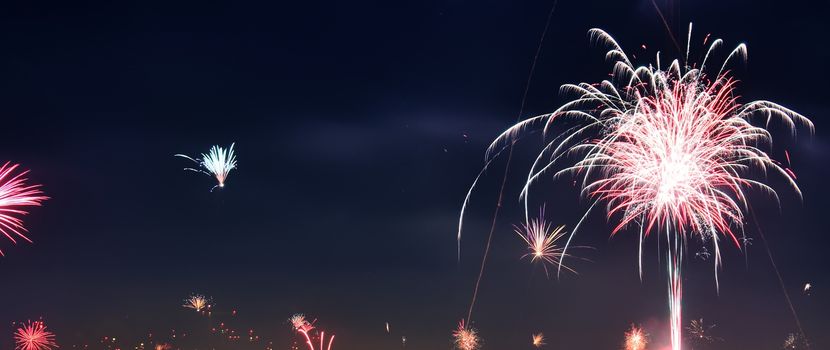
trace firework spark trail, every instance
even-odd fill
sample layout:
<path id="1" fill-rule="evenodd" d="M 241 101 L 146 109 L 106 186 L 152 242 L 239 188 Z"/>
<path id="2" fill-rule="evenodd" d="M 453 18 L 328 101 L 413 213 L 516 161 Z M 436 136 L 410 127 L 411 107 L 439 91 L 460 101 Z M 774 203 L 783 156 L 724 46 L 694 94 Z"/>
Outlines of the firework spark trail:
<path id="1" fill-rule="evenodd" d="M 772 266 L 787 303 L 792 314 L 801 337 L 806 339 L 806 334 L 801 325 L 800 319 L 791 300 L 790 296 L 780 272 L 774 259 L 771 250 L 763 232 L 757 220 L 757 215 L 752 211 L 752 207 L 750 205 L 749 208 L 752 213 L 753 222 L 758 233 L 765 246 L 765 250 L 769 258 L 771 265 Z"/>
<path id="2" fill-rule="evenodd" d="M 28 185 L 26 175 L 28 170 L 19 173 L 15 175 L 14 173 L 18 165 L 7 162 L 0 167 L 0 233 L 11 241 L 16 244 L 17 242 L 16 238 L 20 238 L 28 242 L 32 242 L 26 235 L 27 229 L 24 227 L 23 222 L 18 216 L 22 216 L 29 213 L 20 207 L 37 206 L 41 206 L 41 202 L 48 199 L 40 189 L 41 185 L 37 184 L 33 185 Z M 0 250 L 0 256 L 4 255 L 2 250 Z"/>
<path id="3" fill-rule="evenodd" d="M 201 157 L 193 158 L 183 154 L 176 154 L 175 156 L 188 159 L 198 164 L 200 168 L 184 168 L 187 170 L 202 173 L 216 178 L 218 184 L 211 189 L 212 192 L 216 187 L 223 188 L 230 171 L 236 168 L 237 164 L 234 149 L 234 143 L 227 149 L 216 145 L 212 146 L 208 153 L 201 154 Z"/>
<path id="4" fill-rule="evenodd" d="M 567 130 L 546 144 L 532 165 L 521 193 L 527 214 L 530 187 L 543 175 L 555 169 L 554 178 L 570 175 L 581 177 L 581 194 L 593 202 L 574 228 L 564 247 L 565 253 L 578 228 L 597 204 L 605 203 L 608 220 L 617 220 L 612 236 L 631 226 L 640 228 L 639 266 L 642 279 L 642 247 L 644 238 L 654 232 L 667 235 L 672 349 L 680 350 L 682 281 L 681 272 L 683 246 L 688 235 L 693 234 L 712 242 L 716 290 L 721 257 L 718 233 L 741 248 L 735 232 L 743 232 L 744 212 L 749 205 L 744 191 L 751 188 L 763 190 L 778 203 L 777 193 L 770 186 L 749 176 L 751 170 L 776 173 L 786 180 L 800 197 L 801 193 L 792 176 L 759 147 L 771 145 L 772 136 L 766 129 L 750 123 L 757 118 L 769 125 L 774 117 L 794 131 L 797 123 L 813 128 L 812 121 L 776 103 L 760 100 L 741 105 L 735 94 L 736 80 L 732 78 L 726 68 L 732 60 L 746 57 L 746 45 L 740 44 L 728 54 L 716 74 L 709 76 L 706 70 L 709 56 L 724 43 L 719 38 L 711 43 L 699 67 L 673 60 L 666 68 L 661 65 L 659 52 L 655 65 L 635 66 L 613 38 L 599 28 L 588 31 L 590 40 L 610 47 L 605 57 L 613 63 L 613 78 L 597 84 L 565 84 L 561 91 L 577 96 L 552 113 L 527 119 L 506 130 L 489 147 L 488 154 L 512 143 L 527 129 L 542 126 L 546 135 L 553 122 L 561 119 L 581 121 L 581 125 Z M 562 162 L 573 158 L 575 163 L 561 167 Z"/>
<path id="5" fill-rule="evenodd" d="M 30 321 L 17 329 L 14 335 L 16 346 L 15 350 L 50 350 L 59 347 L 55 341 L 54 333 L 46 330 L 46 325 L 41 321 Z"/>
<path id="6" fill-rule="evenodd" d="M 470 304 L 467 317 L 467 323 L 470 323 L 473 309 L 474 308 L 487 259 L 491 245 L 494 231 L 500 209 L 502 205 L 503 196 L 513 152 L 512 143 L 505 148 L 508 148 L 508 158 L 506 162 L 501 185 L 499 192 L 496 208 L 495 208 L 486 246 Z M 533 59 L 521 102 L 519 112 L 517 116 L 517 121 L 521 119 L 523 114 L 524 109 L 530 86 L 543 45 L 547 33 L 554 13 L 559 0 L 554 0 L 546 20 L 545 26 L 540 38 L 539 44 Z M 462 226 L 465 208 L 469 201 L 472 190 L 476 185 L 478 180 L 485 171 L 490 163 L 490 161 L 488 161 L 471 186 L 462 205 L 461 213 L 459 217 L 459 223 L 457 236 L 458 252 L 458 258 L 460 262 L 460 250 Z M 500 154 L 503 149 L 495 153 Z"/>

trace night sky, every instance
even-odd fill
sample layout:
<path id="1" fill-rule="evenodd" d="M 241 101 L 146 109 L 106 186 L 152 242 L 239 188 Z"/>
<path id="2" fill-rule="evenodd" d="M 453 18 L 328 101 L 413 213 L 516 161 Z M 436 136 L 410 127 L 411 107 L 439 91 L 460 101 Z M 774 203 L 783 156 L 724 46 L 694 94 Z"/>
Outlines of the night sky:
<path id="1" fill-rule="evenodd" d="M 1 238 L 0 349 L 12 349 L 12 322 L 44 317 L 64 350 L 81 343 L 100 350 L 99 337 L 116 335 L 123 349 L 131 349 L 148 331 L 161 336 L 173 330 L 191 332 L 188 349 L 262 349 L 263 345 L 232 344 L 209 337 L 204 330 L 226 316 L 200 317 L 180 306 L 191 291 L 213 296 L 217 310 L 239 310 L 233 323 L 274 341 L 274 349 L 287 349 L 295 338 L 285 320 L 297 311 L 310 315 L 336 336 L 335 349 L 387 350 L 400 347 L 400 336 L 407 336 L 407 349 L 450 349 L 452 329 L 467 312 L 505 164 L 498 161 L 473 194 L 459 261 L 455 237 L 461 201 L 482 165 L 487 144 L 516 120 L 528 74 L 552 1 L 461 1 L 457 0 L 240 2 L 236 1 L 85 2 L 7 1 L 0 8 L 0 159 L 22 164 L 51 198 L 24 219 L 35 244 L 13 244 Z M 694 44 L 708 34 L 725 39 L 727 49 L 745 41 L 749 49 L 748 63 L 736 70 L 744 100 L 772 99 L 813 119 L 817 133 L 800 128 L 797 140 L 777 126 L 772 156 L 782 160 L 787 149 L 804 195 L 803 201 L 777 177 L 769 178 L 781 196 L 781 210 L 767 195 L 751 195 L 756 213 L 813 349 L 830 349 L 830 284 L 827 223 L 830 170 L 830 132 L 823 121 L 828 112 L 830 10 L 808 1 L 678 1 L 670 22 L 684 44 L 687 22 L 694 21 Z M 517 145 L 490 258 L 473 318 L 487 349 L 527 349 L 532 332 L 544 331 L 550 349 L 618 349 L 629 323 L 643 324 L 659 349 L 668 343 L 665 273 L 652 237 L 644 257 L 644 281 L 637 277 L 636 234 L 627 231 L 610 239 L 611 226 L 600 212 L 591 216 L 574 242 L 596 248 L 578 252 L 589 261 L 570 261 L 580 274 L 548 279 L 541 267 L 519 259 L 526 249 L 511 228 L 522 219 L 518 195 L 523 178 L 541 144 L 537 136 Z M 553 110 L 566 100 L 557 93 L 561 84 L 605 79 L 610 71 L 602 49 L 590 46 L 586 34 L 593 26 L 607 30 L 641 63 L 651 62 L 657 49 L 672 57 L 678 55 L 650 1 L 561 1 L 555 9 L 530 87 L 523 118 Z M 715 289 L 711 260 L 685 259 L 684 320 L 703 317 L 721 339 L 712 349 L 777 349 L 796 326 L 757 231 L 750 221 L 746 233 L 755 240 L 745 253 L 725 244 L 719 291 Z M 181 170 L 190 164 L 173 153 L 197 154 L 235 141 L 239 164 L 223 189 L 211 192 L 212 178 Z M 572 227 L 588 207 L 568 181 L 546 183 L 537 195 L 552 221 Z M 800 293 L 807 281 L 815 286 L 811 296 Z"/>

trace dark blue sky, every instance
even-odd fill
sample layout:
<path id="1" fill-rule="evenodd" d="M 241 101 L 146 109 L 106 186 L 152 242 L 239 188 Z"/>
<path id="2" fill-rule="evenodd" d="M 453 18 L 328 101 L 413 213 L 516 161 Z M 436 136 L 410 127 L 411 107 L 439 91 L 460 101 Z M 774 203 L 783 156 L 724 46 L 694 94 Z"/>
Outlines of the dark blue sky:
<path id="1" fill-rule="evenodd" d="M 64 348 L 115 335 L 130 349 L 143 333 L 193 329 L 194 339 L 214 320 L 199 319 L 178 305 L 193 290 L 213 296 L 219 310 L 237 309 L 239 328 L 251 327 L 284 350 L 292 338 L 284 319 L 303 311 L 337 334 L 336 349 L 390 349 L 405 335 L 410 349 L 450 349 L 450 331 L 466 312 L 498 188 L 501 164 L 486 176 L 472 199 L 460 264 L 456 259 L 455 232 L 461 201 L 482 163 L 486 144 L 516 119 L 524 84 L 552 1 L 369 1 L 256 3 L 235 1 L 95 2 L 10 1 L 0 6 L 0 112 L 3 122 L 0 159 L 24 164 L 52 199 L 25 218 L 35 245 L 0 243 L 7 256 L 0 261 L 0 349 L 11 348 L 11 322 L 44 316 Z M 746 70 L 737 70 L 743 97 L 777 101 L 810 117 L 818 127 L 814 137 L 804 132 L 794 142 L 785 131 L 776 133 L 775 158 L 788 148 L 804 195 L 803 203 L 781 183 L 782 211 L 755 195 L 759 217 L 807 333 L 819 349 L 830 345 L 826 329 L 830 307 L 826 225 L 829 136 L 822 120 L 827 115 L 828 9 L 807 1 L 707 1 L 679 4 L 674 20 L 682 37 L 687 23 L 694 20 L 698 43 L 707 32 L 724 39 L 728 48 L 744 41 L 750 49 Z M 647 251 L 644 282 L 636 278 L 636 239 L 629 233 L 609 240 L 610 226 L 597 214 L 576 239 L 597 249 L 583 254 L 593 262 L 575 262 L 580 275 L 547 281 L 542 270 L 518 259 L 525 250 L 510 226 L 519 221 L 518 176 L 512 176 L 474 319 L 489 349 L 520 349 L 530 343 L 530 332 L 544 331 L 552 348 L 615 349 L 629 323 L 642 323 L 662 343 L 666 324 L 665 280 L 655 249 Z M 601 49 L 590 47 L 585 32 L 594 26 L 606 29 L 644 64 L 658 51 L 676 54 L 650 1 L 561 1 L 555 12 L 530 89 L 525 117 L 555 109 L 563 100 L 557 93 L 562 83 L 602 80 L 609 71 Z M 688 260 L 684 312 L 687 319 L 702 317 L 718 324 L 719 349 L 777 349 L 795 326 L 759 238 L 744 255 L 732 246 L 725 249 L 720 292 L 715 291 L 711 261 Z M 225 189 L 210 193 L 211 179 L 180 170 L 188 164 L 172 154 L 193 154 L 236 141 L 240 168 L 231 173 Z M 550 219 L 572 227 L 586 208 L 569 186 L 550 186 L 546 199 Z M 511 175 L 523 174 L 540 144 L 530 140 L 518 146 Z M 813 296 L 798 293 L 805 281 L 815 284 Z M 231 349 L 227 343 L 214 342 L 217 349 Z M 382 331 L 388 320 L 394 335 Z"/>

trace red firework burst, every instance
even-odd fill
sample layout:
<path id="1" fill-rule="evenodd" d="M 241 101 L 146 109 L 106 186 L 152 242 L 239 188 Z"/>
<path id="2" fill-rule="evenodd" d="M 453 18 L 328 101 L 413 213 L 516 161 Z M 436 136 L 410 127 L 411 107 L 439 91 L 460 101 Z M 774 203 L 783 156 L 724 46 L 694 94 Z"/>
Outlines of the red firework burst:
<path id="1" fill-rule="evenodd" d="M 0 169 L 0 233 L 14 243 L 17 243 L 17 238 L 32 242 L 25 234 L 27 231 L 20 216 L 28 214 L 29 213 L 20 207 L 37 206 L 41 206 L 41 202 L 48 199 L 40 189 L 40 184 L 30 185 L 26 183 L 28 179 L 24 177 L 29 171 L 24 171 L 15 175 L 14 173 L 18 165 L 7 162 Z M 0 251 L 0 256 L 4 255 L 1 249 Z"/>
<path id="2" fill-rule="evenodd" d="M 45 324 L 41 321 L 29 321 L 16 330 L 14 336 L 16 343 L 16 350 L 50 350 L 59 346 L 55 343 L 54 334 L 46 330 Z"/>

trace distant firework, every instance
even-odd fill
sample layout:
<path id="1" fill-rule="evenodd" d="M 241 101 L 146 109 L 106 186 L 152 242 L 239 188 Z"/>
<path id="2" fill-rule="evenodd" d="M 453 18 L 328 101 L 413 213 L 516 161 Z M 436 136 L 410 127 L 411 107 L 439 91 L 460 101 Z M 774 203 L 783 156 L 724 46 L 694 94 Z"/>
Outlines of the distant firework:
<path id="1" fill-rule="evenodd" d="M 561 263 L 562 259 L 565 255 L 564 248 L 557 245 L 558 241 L 566 235 L 565 227 L 561 226 L 551 229 L 551 224 L 545 221 L 544 216 L 544 211 L 542 210 L 539 217 L 530 219 L 529 222 L 515 227 L 516 234 L 527 244 L 529 252 L 522 257 L 531 257 L 531 262 L 541 262 L 547 276 L 548 274 L 547 265 L 560 265 L 567 270 L 576 273 L 573 269 Z"/>
<path id="2" fill-rule="evenodd" d="M 204 296 L 199 294 L 193 294 L 185 300 L 183 307 L 192 309 L 198 312 L 208 311 L 212 306 L 212 302 L 210 298 Z"/>
<path id="3" fill-rule="evenodd" d="M 218 183 L 212 190 L 218 187 L 223 188 L 230 171 L 236 168 L 237 164 L 234 152 L 234 144 L 232 143 L 228 149 L 218 146 L 213 146 L 208 153 L 202 154 L 201 157 L 193 158 L 183 154 L 176 154 L 175 156 L 186 158 L 198 164 L 200 168 L 184 168 L 187 170 L 203 173 L 216 179 Z"/>
<path id="4" fill-rule="evenodd" d="M 170 344 L 162 343 L 161 344 L 157 344 L 155 345 L 154 350 L 170 350 L 173 348 Z"/>
<path id="5" fill-rule="evenodd" d="M 632 324 L 631 327 L 625 334 L 624 350 L 644 350 L 648 344 L 648 334 L 646 333 L 640 328 Z"/>
<path id="6" fill-rule="evenodd" d="M 304 314 L 296 314 L 289 318 L 289 322 L 295 331 L 302 335 L 309 349 L 310 350 L 331 350 L 335 336 L 331 334 L 326 343 L 326 332 L 318 329 L 316 337 L 310 333 L 315 329 L 313 322 L 308 322 Z M 319 341 L 319 347 L 315 348 Z M 312 339 L 317 338 L 318 340 Z"/>
<path id="7" fill-rule="evenodd" d="M 799 334 L 795 333 L 790 333 L 786 338 L 783 345 L 783 349 L 788 350 L 808 350 L 811 346 L 805 337 Z"/>
<path id="8" fill-rule="evenodd" d="M 613 62 L 613 77 L 598 84 L 581 83 L 563 85 L 562 92 L 576 96 L 552 113 L 526 119 L 507 129 L 488 147 L 487 164 L 529 128 L 542 128 L 546 136 L 560 119 L 577 124 L 550 138 L 532 165 L 521 194 L 527 214 L 531 186 L 540 178 L 577 176 L 582 195 L 591 201 L 590 207 L 578 222 L 563 249 L 564 256 L 575 233 L 594 207 L 604 202 L 608 220 L 616 221 L 611 235 L 633 227 L 639 234 L 640 275 L 642 279 L 642 250 L 644 238 L 653 233 L 663 234 L 667 253 L 671 346 L 675 350 L 681 349 L 681 309 L 683 253 L 690 234 L 712 244 L 716 287 L 718 283 L 717 272 L 721 261 L 720 240 L 722 236 L 740 248 L 740 238 L 735 233 L 742 233 L 748 204 L 745 189 L 758 188 L 777 200 L 777 193 L 764 182 L 767 174 L 773 173 L 785 180 L 800 195 L 794 176 L 762 149 L 770 147 L 772 136 L 765 128 L 753 125 L 752 120 L 768 125 L 774 119 L 794 130 L 797 124 L 806 125 L 812 133 L 813 124 L 805 117 L 783 106 L 763 100 L 740 104 L 735 90 L 737 82 L 726 68 L 734 58 L 746 58 L 746 47 L 743 43 L 730 52 L 714 75 L 708 74 L 708 59 L 724 42 L 718 38 L 712 42 L 699 65 L 689 63 L 691 24 L 685 60 L 674 60 L 664 67 L 658 55 L 656 64 L 635 66 L 613 37 L 598 28 L 589 31 L 590 40 L 610 47 L 605 57 Z"/>
<path id="9" fill-rule="evenodd" d="M 476 350 L 480 348 L 480 339 L 476 330 L 466 325 L 463 319 L 459 323 L 458 328 L 453 332 L 454 344 L 457 350 Z"/>
<path id="10" fill-rule="evenodd" d="M 314 329 L 312 323 L 308 322 L 304 314 L 294 314 L 288 319 L 294 329 L 297 331 L 303 331 L 307 332 Z"/>
<path id="11" fill-rule="evenodd" d="M 711 330 L 717 325 L 705 325 L 703 318 L 696 320 L 692 320 L 687 328 L 689 339 L 693 344 L 702 345 L 710 344 L 715 341 L 720 339 L 711 335 Z"/>
<path id="12" fill-rule="evenodd" d="M 532 345 L 537 348 L 539 348 L 545 345 L 546 345 L 545 340 L 543 333 L 540 332 L 532 335 Z"/>
<path id="13" fill-rule="evenodd" d="M 58 347 L 55 341 L 54 334 L 46 330 L 45 324 L 41 321 L 29 321 L 16 330 L 14 336 L 16 344 L 16 350 L 50 350 Z"/>
<path id="14" fill-rule="evenodd" d="M 32 242 L 25 234 L 27 231 L 19 217 L 28 214 L 22 207 L 37 206 L 41 206 L 41 202 L 48 199 L 40 189 L 41 185 L 28 185 L 26 175 L 29 171 L 23 171 L 15 175 L 14 173 L 18 165 L 7 162 L 0 167 L 0 233 L 14 243 L 17 243 L 16 237 L 22 239 L 28 242 Z M 0 256 L 4 255 L 2 250 L 0 250 Z"/>

